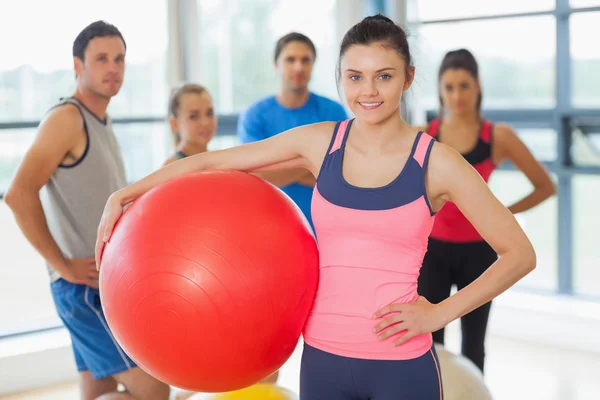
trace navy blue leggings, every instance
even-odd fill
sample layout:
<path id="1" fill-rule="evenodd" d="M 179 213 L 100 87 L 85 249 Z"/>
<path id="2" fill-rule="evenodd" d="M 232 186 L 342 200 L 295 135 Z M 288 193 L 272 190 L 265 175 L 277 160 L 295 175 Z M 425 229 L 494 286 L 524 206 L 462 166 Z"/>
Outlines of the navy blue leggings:
<path id="1" fill-rule="evenodd" d="M 443 400 L 443 393 L 438 359 L 434 348 L 416 359 L 395 361 L 361 359 L 344 357 L 325 352 L 305 344 L 302 357 L 300 377 L 300 400 Z"/>

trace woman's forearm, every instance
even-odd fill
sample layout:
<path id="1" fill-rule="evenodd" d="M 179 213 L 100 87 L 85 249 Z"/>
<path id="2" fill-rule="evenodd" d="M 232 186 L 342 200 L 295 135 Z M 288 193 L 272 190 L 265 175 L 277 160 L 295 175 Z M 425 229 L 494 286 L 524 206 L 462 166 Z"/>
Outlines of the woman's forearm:
<path id="1" fill-rule="evenodd" d="M 131 185 L 119 191 L 115 195 L 119 203 L 123 206 L 131 202 L 152 188 L 178 176 L 196 171 L 211 169 L 224 170 L 235 170 L 248 172 L 266 170 L 276 171 L 284 169 L 289 169 L 293 166 L 299 167 L 303 166 L 303 160 L 298 149 L 302 147 L 302 127 L 296 130 L 282 133 L 271 138 L 261 141 L 219 150 L 209 151 L 191 156 L 167 165 Z"/>
<path id="2" fill-rule="evenodd" d="M 508 207 L 509 211 L 514 214 L 520 213 L 528 210 L 538 205 L 556 193 L 554 185 L 546 187 L 539 187 L 537 188 L 527 196 Z"/>
<path id="3" fill-rule="evenodd" d="M 512 286 L 535 268 L 535 252 L 530 248 L 524 248 L 510 251 L 500 257 L 488 270 L 472 283 L 440 303 L 439 306 L 444 310 L 440 313 L 447 319 L 444 325 L 448 324 L 454 320 L 459 318 L 490 301 L 505 291 Z"/>
<path id="4" fill-rule="evenodd" d="M 121 205 L 125 206 L 153 188 L 178 176 L 189 173 L 209 168 L 209 162 L 210 157 L 206 157 L 207 153 L 204 153 L 186 158 L 167 165 L 150 174 L 136 182 L 120 190 L 115 193 Z"/>

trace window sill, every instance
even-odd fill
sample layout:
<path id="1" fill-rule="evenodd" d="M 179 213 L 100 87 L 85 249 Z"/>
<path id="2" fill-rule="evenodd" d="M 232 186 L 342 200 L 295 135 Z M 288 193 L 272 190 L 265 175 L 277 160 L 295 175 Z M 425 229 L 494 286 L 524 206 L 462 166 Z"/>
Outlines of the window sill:
<path id="1" fill-rule="evenodd" d="M 496 299 L 492 307 L 489 330 L 491 334 L 523 341 L 530 341 L 551 346 L 587 352 L 595 352 L 600 353 L 600 303 L 566 296 L 552 295 L 543 295 L 514 290 L 505 293 Z"/>
<path id="2" fill-rule="evenodd" d="M 77 379 L 77 372 L 73 357 L 69 335 L 65 328 L 58 328 L 48 331 L 21 335 L 0 339 L 0 396 L 6 394 L 72 381 Z"/>

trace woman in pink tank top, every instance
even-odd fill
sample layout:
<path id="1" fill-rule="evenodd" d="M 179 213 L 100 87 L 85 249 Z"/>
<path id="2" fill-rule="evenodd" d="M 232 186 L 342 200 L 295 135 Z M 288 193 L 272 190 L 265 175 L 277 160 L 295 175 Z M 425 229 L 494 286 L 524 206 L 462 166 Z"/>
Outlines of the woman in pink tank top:
<path id="1" fill-rule="evenodd" d="M 336 400 L 349 399 L 397 400 L 401 399 L 438 400 L 444 397 L 439 366 L 430 334 L 484 304 L 510 287 L 535 267 L 535 255 L 531 244 L 513 216 L 492 194 L 483 180 L 457 152 L 408 124 L 400 115 L 402 93 L 410 87 L 415 73 L 405 32 L 390 19 L 377 15 L 365 19 L 351 28 L 342 39 L 337 70 L 347 105 L 357 117 L 341 123 L 325 122 L 295 128 L 268 139 L 220 151 L 198 154 L 170 164 L 111 196 L 100 225 L 96 252 L 98 265 L 104 244 L 121 214 L 124 206 L 155 186 L 181 174 L 208 169 L 233 169 L 250 172 L 282 170 L 288 168 L 307 168 L 317 177 L 312 204 L 313 218 L 320 254 L 320 280 L 313 308 L 304 331 L 305 344 L 301 368 L 300 397 L 304 400 Z M 417 294 L 417 280 L 436 212 L 448 201 L 452 201 L 501 257 L 479 279 L 439 304 L 433 304 Z"/>
<path id="2" fill-rule="evenodd" d="M 472 54 L 465 48 L 447 52 L 440 66 L 438 76 L 440 97 L 440 110 L 438 118 L 430 122 L 428 126 L 420 128 L 425 130 L 439 142 L 449 145 L 462 155 L 487 183 L 494 169 L 506 160 L 511 161 L 531 182 L 533 189 L 526 197 L 509 206 L 508 210 L 514 214 L 529 210 L 544 201 L 555 193 L 555 188 L 550 176 L 508 124 L 493 124 L 481 116 L 482 94 L 478 63 Z M 447 203 L 438 213 L 430 235 L 428 250 L 424 258 L 419 279 L 419 293 L 433 303 L 440 303 L 449 297 L 453 284 L 459 289 L 464 288 L 484 273 L 497 260 L 497 254 L 454 203 Z M 468 358 L 483 372 L 485 355 L 485 340 L 491 301 L 461 317 L 462 343 L 462 354 Z M 434 342 L 444 344 L 444 328 L 433 333 Z"/>

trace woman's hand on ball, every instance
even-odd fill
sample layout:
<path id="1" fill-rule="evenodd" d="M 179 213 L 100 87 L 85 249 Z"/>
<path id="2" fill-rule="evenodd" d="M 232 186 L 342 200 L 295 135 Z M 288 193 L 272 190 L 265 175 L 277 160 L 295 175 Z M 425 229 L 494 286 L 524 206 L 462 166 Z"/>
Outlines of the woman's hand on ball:
<path id="1" fill-rule="evenodd" d="M 114 194 L 108 198 L 97 232 L 97 236 L 95 252 L 96 267 L 99 271 L 101 264 L 101 258 L 105 243 L 108 241 L 112 233 L 113 228 L 123 212 L 123 207 L 119 198 Z"/>
<path id="2" fill-rule="evenodd" d="M 436 331 L 444 326 L 444 319 L 440 306 L 431 303 L 423 297 L 419 296 L 417 300 L 411 303 L 401 304 L 391 304 L 380 309 L 373 317 L 375 319 L 385 318 L 377 324 L 373 330 L 375 334 L 379 334 L 378 340 L 385 340 L 394 335 L 400 334 L 394 342 L 394 346 L 399 346 L 417 335 Z"/>

